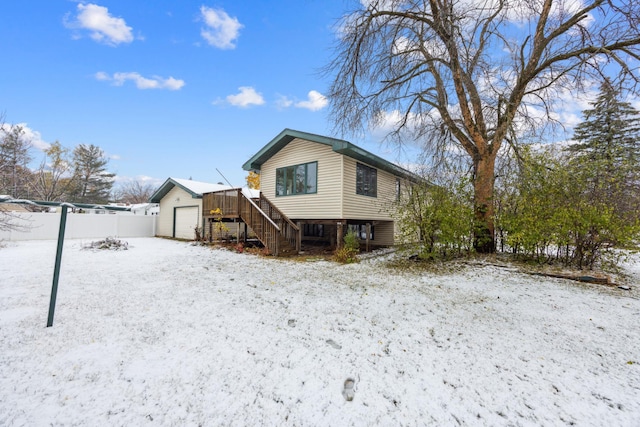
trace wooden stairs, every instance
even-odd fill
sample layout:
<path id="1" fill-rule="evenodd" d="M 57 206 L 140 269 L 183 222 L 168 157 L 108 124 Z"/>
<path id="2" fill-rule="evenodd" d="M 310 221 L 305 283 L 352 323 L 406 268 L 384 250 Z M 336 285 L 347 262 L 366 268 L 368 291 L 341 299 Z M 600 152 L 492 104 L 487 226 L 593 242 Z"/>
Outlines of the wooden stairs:
<path id="1" fill-rule="evenodd" d="M 259 198 L 249 198 L 245 196 L 241 189 L 233 189 L 203 194 L 203 212 L 205 217 L 234 218 L 239 218 L 251 228 L 257 237 L 273 256 L 285 256 L 300 253 L 301 233 L 299 227 L 278 209 L 261 193 Z M 218 209 L 220 213 L 211 216 L 211 212 Z"/>

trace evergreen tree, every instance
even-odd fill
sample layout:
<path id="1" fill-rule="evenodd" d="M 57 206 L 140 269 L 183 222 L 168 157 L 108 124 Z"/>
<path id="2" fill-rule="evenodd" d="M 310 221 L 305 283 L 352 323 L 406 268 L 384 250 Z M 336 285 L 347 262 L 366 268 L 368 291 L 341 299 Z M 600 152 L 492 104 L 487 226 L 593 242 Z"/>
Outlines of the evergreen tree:
<path id="1" fill-rule="evenodd" d="M 107 172 L 106 168 L 108 161 L 104 154 L 103 150 L 96 146 L 81 144 L 74 149 L 73 156 L 73 169 L 74 167 L 73 180 L 74 186 L 71 198 L 71 202 L 90 203 L 106 203 L 109 198 L 110 192 L 114 182 L 114 178 L 115 174 Z"/>
<path id="2" fill-rule="evenodd" d="M 639 187 L 640 181 L 640 113 L 629 103 L 622 100 L 620 90 L 612 85 L 611 81 L 605 80 L 595 101 L 591 103 L 593 108 L 583 111 L 584 121 L 575 128 L 574 139 L 578 142 L 567 149 L 573 158 L 572 162 L 583 170 L 582 177 L 590 183 L 589 191 L 584 196 L 590 201 L 608 201 L 610 205 L 621 212 L 637 217 L 640 207 Z"/>

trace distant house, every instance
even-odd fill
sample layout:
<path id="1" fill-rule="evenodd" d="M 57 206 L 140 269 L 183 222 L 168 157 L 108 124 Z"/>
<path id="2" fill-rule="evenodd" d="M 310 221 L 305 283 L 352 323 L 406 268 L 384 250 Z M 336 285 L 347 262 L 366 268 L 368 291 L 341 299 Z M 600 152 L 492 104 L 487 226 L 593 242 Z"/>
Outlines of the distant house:
<path id="1" fill-rule="evenodd" d="M 159 203 L 140 203 L 138 204 L 134 204 L 130 205 L 131 213 L 135 215 L 159 215 Z"/>
<path id="2" fill-rule="evenodd" d="M 256 205 L 257 211 L 248 205 L 225 209 L 229 216 L 237 214 L 253 229 L 251 222 L 255 222 L 256 233 L 276 255 L 286 249 L 299 252 L 302 241 L 325 242 L 334 245 L 339 244 L 347 230 L 353 230 L 368 247 L 393 245 L 395 241 L 395 230 L 392 212 L 403 188 L 419 179 L 416 175 L 347 141 L 289 129 L 285 129 L 243 165 L 244 170 L 259 172 L 261 177 L 261 195 L 251 202 Z M 213 201 L 214 195 L 205 194 L 205 218 L 209 208 L 215 209 L 223 200 Z M 259 210 L 269 219 L 256 222 L 255 217 Z M 270 236 L 276 232 L 280 235 L 279 240 L 273 240 Z M 262 233 L 260 229 L 271 226 L 271 231 Z M 227 200 L 227 206 L 236 206 Z"/>
<path id="3" fill-rule="evenodd" d="M 156 234 L 159 236 L 193 240 L 195 236 L 195 227 L 202 229 L 203 223 L 202 198 L 203 193 L 228 189 L 233 187 L 226 185 L 201 182 L 186 179 L 168 178 L 150 198 L 149 203 L 159 203 L 158 225 Z"/>
<path id="4" fill-rule="evenodd" d="M 142 203 L 134 204 L 118 202 L 116 203 L 109 203 L 108 206 L 120 207 L 129 209 L 129 212 L 134 215 L 158 215 L 159 211 L 159 203 Z"/>

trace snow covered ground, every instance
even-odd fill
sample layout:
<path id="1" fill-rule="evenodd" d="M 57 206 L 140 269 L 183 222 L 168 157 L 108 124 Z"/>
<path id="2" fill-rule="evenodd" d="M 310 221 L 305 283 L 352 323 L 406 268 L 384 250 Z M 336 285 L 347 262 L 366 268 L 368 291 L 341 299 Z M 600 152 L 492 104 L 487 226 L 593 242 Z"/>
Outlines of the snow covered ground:
<path id="1" fill-rule="evenodd" d="M 389 271 L 377 257 L 355 265 L 340 265 L 325 261 L 299 262 L 265 258 L 160 239 L 129 239 L 129 251 L 88 251 L 80 248 L 89 241 L 65 242 L 54 327 L 46 328 L 56 241 L 8 242 L 0 251 L 0 426 L 148 425 L 203 426 L 290 425 L 294 426 L 442 425 L 547 425 L 640 426 L 640 264 L 629 264 L 632 290 L 536 277 L 489 265 L 468 267 L 446 274 Z M 354 380 L 353 401 L 342 396 L 346 379 Z"/>

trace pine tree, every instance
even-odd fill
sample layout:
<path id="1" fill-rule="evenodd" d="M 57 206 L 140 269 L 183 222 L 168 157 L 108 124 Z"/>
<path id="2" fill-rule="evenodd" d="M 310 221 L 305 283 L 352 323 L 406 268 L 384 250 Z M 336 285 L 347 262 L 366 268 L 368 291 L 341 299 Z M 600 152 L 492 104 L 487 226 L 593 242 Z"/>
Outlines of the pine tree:
<path id="1" fill-rule="evenodd" d="M 590 182 L 589 192 L 585 195 L 589 200 L 598 201 L 606 200 L 621 213 L 632 214 L 631 218 L 636 218 L 640 209 L 640 198 L 639 194 L 640 184 L 640 112 L 629 103 L 622 100 L 620 91 L 608 79 L 602 84 L 598 97 L 591 104 L 593 108 L 583 111 L 584 121 L 574 128 L 574 139 L 578 142 L 567 149 L 573 158 L 573 164 L 580 166 L 583 173 L 582 178 Z"/>
<path id="2" fill-rule="evenodd" d="M 106 203 L 109 198 L 110 192 L 114 182 L 114 178 L 115 174 L 107 172 L 106 167 L 109 159 L 105 157 L 103 150 L 96 146 L 81 144 L 74 149 L 73 156 L 73 160 L 74 174 L 73 175 L 74 187 L 71 198 L 73 202 L 90 203 Z"/>

